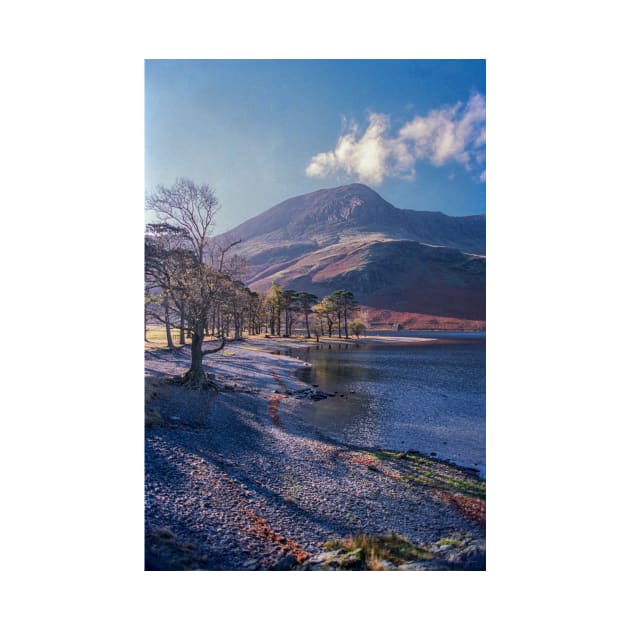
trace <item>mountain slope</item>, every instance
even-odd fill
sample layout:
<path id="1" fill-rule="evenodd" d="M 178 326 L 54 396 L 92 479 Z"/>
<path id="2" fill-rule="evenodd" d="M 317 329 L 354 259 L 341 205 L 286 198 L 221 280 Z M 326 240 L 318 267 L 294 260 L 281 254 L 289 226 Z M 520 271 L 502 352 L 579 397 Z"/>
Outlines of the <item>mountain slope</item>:
<path id="1" fill-rule="evenodd" d="M 313 248 L 337 242 L 342 235 L 377 234 L 390 239 L 406 239 L 457 248 L 467 252 L 481 254 L 485 253 L 485 214 L 465 217 L 451 217 L 441 213 L 398 209 L 386 201 L 370 188 L 361 184 L 352 184 L 332 189 L 324 189 L 289 199 L 250 219 L 226 234 L 230 239 L 248 241 L 248 250 L 254 250 L 259 244 L 261 252 L 269 247 L 306 246 Z"/>
<path id="2" fill-rule="evenodd" d="M 353 184 L 337 188 L 321 190 L 289 199 L 250 219 L 221 237 L 227 241 L 243 240 L 234 251 L 247 259 L 249 265 L 247 283 L 256 290 L 265 292 L 275 279 L 282 287 L 313 292 L 320 297 L 340 288 L 350 289 L 364 306 L 393 311 L 474 320 L 485 320 L 485 216 L 452 217 L 436 212 L 422 212 L 395 208 L 367 186 Z"/>

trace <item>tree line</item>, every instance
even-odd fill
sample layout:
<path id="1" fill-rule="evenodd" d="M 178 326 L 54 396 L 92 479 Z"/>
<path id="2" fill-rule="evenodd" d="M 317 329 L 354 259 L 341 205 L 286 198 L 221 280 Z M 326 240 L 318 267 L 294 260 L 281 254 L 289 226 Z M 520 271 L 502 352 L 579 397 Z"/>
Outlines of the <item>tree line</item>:
<path id="1" fill-rule="evenodd" d="M 145 340 L 147 325 L 156 323 L 164 326 L 168 348 L 174 348 L 173 333 L 178 334 L 180 346 L 191 340 L 191 366 L 181 380 L 193 386 L 203 385 L 207 378 L 201 364 L 204 356 L 222 349 L 228 338 L 241 339 L 244 333 L 289 337 L 294 335 L 299 324 L 303 324 L 307 338 L 325 336 L 332 337 L 335 328 L 338 337 L 349 338 L 350 334 L 357 336 L 365 331 L 365 324 L 350 317 L 358 310 L 358 304 L 351 291 L 338 290 L 320 299 L 315 294 L 282 288 L 274 281 L 268 293 L 263 296 L 243 284 L 247 261 L 229 251 L 241 241 L 225 242 L 212 236 L 220 205 L 213 189 L 186 179 L 178 179 L 172 187 L 159 186 L 145 197 L 145 208 L 157 217 L 158 221 L 147 225 L 145 233 Z M 218 343 L 213 349 L 203 349 L 203 340 L 207 336 L 215 337 Z"/>
<path id="2" fill-rule="evenodd" d="M 283 290 L 278 283 L 274 281 L 268 294 L 263 312 L 268 318 L 268 327 L 265 322 L 265 330 L 269 330 L 271 335 L 289 337 L 293 336 L 294 324 L 297 318 L 303 322 L 307 338 L 325 336 L 326 329 L 329 337 L 333 337 L 333 328 L 337 328 L 337 336 L 341 339 L 343 327 L 344 338 L 348 339 L 350 334 L 357 336 L 366 330 L 365 324 L 359 320 L 349 321 L 350 317 L 360 308 L 351 290 L 338 290 L 320 300 L 316 295 L 306 292 L 299 292 L 289 289 Z"/>

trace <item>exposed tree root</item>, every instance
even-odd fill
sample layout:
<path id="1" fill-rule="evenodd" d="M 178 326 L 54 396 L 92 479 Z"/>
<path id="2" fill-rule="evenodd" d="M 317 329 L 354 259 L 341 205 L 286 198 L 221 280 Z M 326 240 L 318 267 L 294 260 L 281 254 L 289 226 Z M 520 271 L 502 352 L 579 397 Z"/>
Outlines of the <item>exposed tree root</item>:
<path id="1" fill-rule="evenodd" d="M 199 371 L 188 370 L 184 375 L 171 377 L 170 382 L 177 385 L 181 385 L 189 389 L 200 390 L 204 390 L 211 389 L 217 391 L 221 389 L 221 387 L 217 382 L 210 378 L 208 374 L 203 370 Z"/>

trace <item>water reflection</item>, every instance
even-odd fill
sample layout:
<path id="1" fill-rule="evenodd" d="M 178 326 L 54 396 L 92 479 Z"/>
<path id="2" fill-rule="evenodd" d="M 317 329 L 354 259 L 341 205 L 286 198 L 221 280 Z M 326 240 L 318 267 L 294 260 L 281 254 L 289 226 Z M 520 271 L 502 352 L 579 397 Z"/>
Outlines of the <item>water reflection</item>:
<path id="1" fill-rule="evenodd" d="M 457 343 L 451 339 L 452 344 L 408 344 L 397 346 L 368 344 L 339 346 L 326 344 L 288 353 L 299 356 L 313 366 L 299 370 L 299 378 L 327 392 L 338 393 L 335 397 L 305 404 L 303 419 L 331 437 L 356 445 L 389 448 L 397 450 L 416 449 L 480 469 L 485 467 L 485 339 L 473 343 Z"/>

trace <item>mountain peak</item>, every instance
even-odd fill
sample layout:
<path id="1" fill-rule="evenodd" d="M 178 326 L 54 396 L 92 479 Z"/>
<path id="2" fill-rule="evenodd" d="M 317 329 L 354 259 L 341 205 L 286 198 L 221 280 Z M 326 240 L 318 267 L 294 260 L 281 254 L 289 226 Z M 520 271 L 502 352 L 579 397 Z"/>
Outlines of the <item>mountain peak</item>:
<path id="1" fill-rule="evenodd" d="M 258 244 L 257 251 L 272 247 L 311 243 L 321 245 L 337 242 L 342 238 L 374 235 L 378 237 L 413 240 L 420 242 L 457 248 L 473 253 L 483 253 L 485 246 L 485 220 L 477 225 L 458 217 L 451 217 L 438 213 L 398 209 L 369 187 L 358 182 L 333 188 L 321 189 L 285 200 L 242 224 L 228 233 L 235 240 L 240 239 L 243 243 L 254 239 Z"/>
<path id="2" fill-rule="evenodd" d="M 248 260 L 247 283 L 256 291 L 266 291 L 273 280 L 278 281 L 281 286 L 322 296 L 340 288 L 348 288 L 367 306 L 452 317 L 483 319 L 485 311 L 485 259 L 481 255 L 485 250 L 485 216 L 471 222 L 471 217 L 453 217 L 438 213 L 398 209 L 366 185 L 354 183 L 329 189 L 322 189 L 285 200 L 242 224 L 225 235 L 229 242 L 240 241 L 233 251 Z"/>
<path id="3" fill-rule="evenodd" d="M 359 183 L 352 183 L 333 188 L 321 189 L 308 194 L 293 199 L 297 199 L 304 197 L 321 198 L 323 201 L 336 199 L 341 200 L 354 196 L 365 202 L 382 203 L 389 205 L 378 193 L 366 185 Z"/>
<path id="4" fill-rule="evenodd" d="M 338 187 L 327 189 L 321 189 L 321 191 L 328 191 L 342 194 L 346 192 L 349 192 L 357 194 L 363 194 L 381 197 L 373 189 L 366 185 L 358 182 L 342 185 Z"/>

